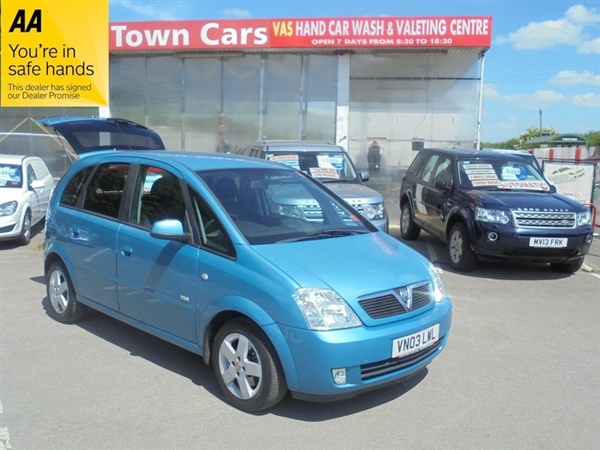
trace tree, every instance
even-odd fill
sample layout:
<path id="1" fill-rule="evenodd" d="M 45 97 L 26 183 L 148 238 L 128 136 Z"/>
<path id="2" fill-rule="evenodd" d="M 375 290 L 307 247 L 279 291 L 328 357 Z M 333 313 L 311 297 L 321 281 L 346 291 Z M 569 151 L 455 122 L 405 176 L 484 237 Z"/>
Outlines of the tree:
<path id="1" fill-rule="evenodd" d="M 523 133 L 517 138 L 517 148 L 523 149 L 527 149 L 528 147 L 526 144 L 527 141 L 543 136 L 553 136 L 559 134 L 555 129 L 548 127 L 541 128 L 537 127 L 530 127 Z"/>
<path id="2" fill-rule="evenodd" d="M 531 127 L 517 138 L 512 138 L 506 141 L 493 143 L 489 142 L 482 142 L 481 147 L 484 148 L 509 149 L 527 149 L 529 147 L 524 144 L 529 140 L 545 135 L 553 136 L 559 134 L 557 131 L 552 128 L 544 128 L 540 131 L 539 127 Z M 587 140 L 589 148 L 596 148 L 600 147 L 600 131 L 591 131 L 581 135 Z"/>
<path id="3" fill-rule="evenodd" d="M 588 142 L 588 147 L 591 148 L 596 147 L 600 147 L 600 131 L 597 131 L 593 132 L 589 132 L 583 135 L 586 139 Z"/>

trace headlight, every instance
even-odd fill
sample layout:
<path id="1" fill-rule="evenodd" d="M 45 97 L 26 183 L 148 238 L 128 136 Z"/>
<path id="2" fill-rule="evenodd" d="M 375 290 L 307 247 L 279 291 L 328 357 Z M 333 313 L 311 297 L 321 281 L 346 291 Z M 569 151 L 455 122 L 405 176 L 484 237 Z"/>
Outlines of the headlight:
<path id="1" fill-rule="evenodd" d="M 331 290 L 318 288 L 299 288 L 294 292 L 293 297 L 302 311 L 306 319 L 311 330 L 330 330 L 357 327 L 362 325 L 361 321 L 347 303 L 335 292 Z"/>
<path id="2" fill-rule="evenodd" d="M 577 213 L 576 216 L 577 226 L 580 227 L 587 226 L 592 224 L 592 215 L 590 211 L 586 211 L 586 212 Z"/>
<path id="3" fill-rule="evenodd" d="M 18 204 L 16 201 L 11 201 L 0 205 L 0 216 L 8 216 L 12 215 L 16 212 Z"/>
<path id="4" fill-rule="evenodd" d="M 444 283 L 441 276 L 442 269 L 438 267 L 431 263 L 429 265 L 429 272 L 431 276 L 433 284 L 433 297 L 436 302 L 440 302 L 447 296 Z"/>
<path id="5" fill-rule="evenodd" d="M 363 214 L 366 218 L 370 220 L 379 219 L 383 219 L 385 214 L 384 203 L 378 203 L 374 204 L 365 205 L 363 209 Z"/>
<path id="6" fill-rule="evenodd" d="M 298 218 L 302 218 L 303 214 L 302 210 L 298 207 L 294 205 L 276 205 L 277 210 L 276 212 L 277 214 L 289 217 Z"/>
<path id="7" fill-rule="evenodd" d="M 508 224 L 510 221 L 510 217 L 508 212 L 503 210 L 491 209 L 484 208 L 480 207 L 475 207 L 475 220 L 483 222 L 495 223 L 500 224 Z"/>

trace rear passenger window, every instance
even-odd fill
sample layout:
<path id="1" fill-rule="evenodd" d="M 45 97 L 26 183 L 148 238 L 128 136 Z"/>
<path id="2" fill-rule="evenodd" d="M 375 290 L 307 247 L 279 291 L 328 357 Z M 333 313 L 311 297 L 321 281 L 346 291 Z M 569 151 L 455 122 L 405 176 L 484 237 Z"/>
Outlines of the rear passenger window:
<path id="1" fill-rule="evenodd" d="M 86 180 L 92 171 L 93 167 L 89 167 L 82 170 L 75 175 L 69 182 L 65 188 L 62 195 L 60 200 L 60 204 L 64 206 L 76 207 L 78 199 Z"/>
<path id="2" fill-rule="evenodd" d="M 98 167 L 86 189 L 83 205 L 84 210 L 95 213 L 114 218 L 118 218 L 120 206 L 127 175 L 130 167 L 129 164 L 106 164 Z"/>

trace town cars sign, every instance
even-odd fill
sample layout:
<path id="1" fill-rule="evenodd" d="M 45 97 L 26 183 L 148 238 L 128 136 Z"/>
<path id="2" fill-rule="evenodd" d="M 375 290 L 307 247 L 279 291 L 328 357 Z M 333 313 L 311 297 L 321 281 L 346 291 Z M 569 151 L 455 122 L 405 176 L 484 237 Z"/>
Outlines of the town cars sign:
<path id="1" fill-rule="evenodd" d="M 300 19 L 211 20 L 132 22 L 114 22 L 110 24 L 110 51 L 193 50 L 235 50 L 290 49 L 296 48 L 311 49 L 372 47 L 377 48 L 412 47 L 489 47 L 491 43 L 492 23 L 491 17 L 484 16 L 470 17 L 403 17 Z"/>

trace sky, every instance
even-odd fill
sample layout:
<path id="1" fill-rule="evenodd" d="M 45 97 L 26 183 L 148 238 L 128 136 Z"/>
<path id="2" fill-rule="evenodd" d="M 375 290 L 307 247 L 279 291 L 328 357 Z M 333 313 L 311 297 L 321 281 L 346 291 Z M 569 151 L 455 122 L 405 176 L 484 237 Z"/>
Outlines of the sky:
<path id="1" fill-rule="evenodd" d="M 560 133 L 583 134 L 600 130 L 600 0 L 588 1 L 538 0 L 417 0 L 413 1 L 393 0 L 335 0 L 177 1 L 109 0 L 109 17 L 111 22 L 165 20 L 296 18 L 455 16 L 492 16 L 492 44 L 485 57 L 481 138 L 483 142 L 494 143 L 516 138 L 531 127 L 549 127 Z"/>

